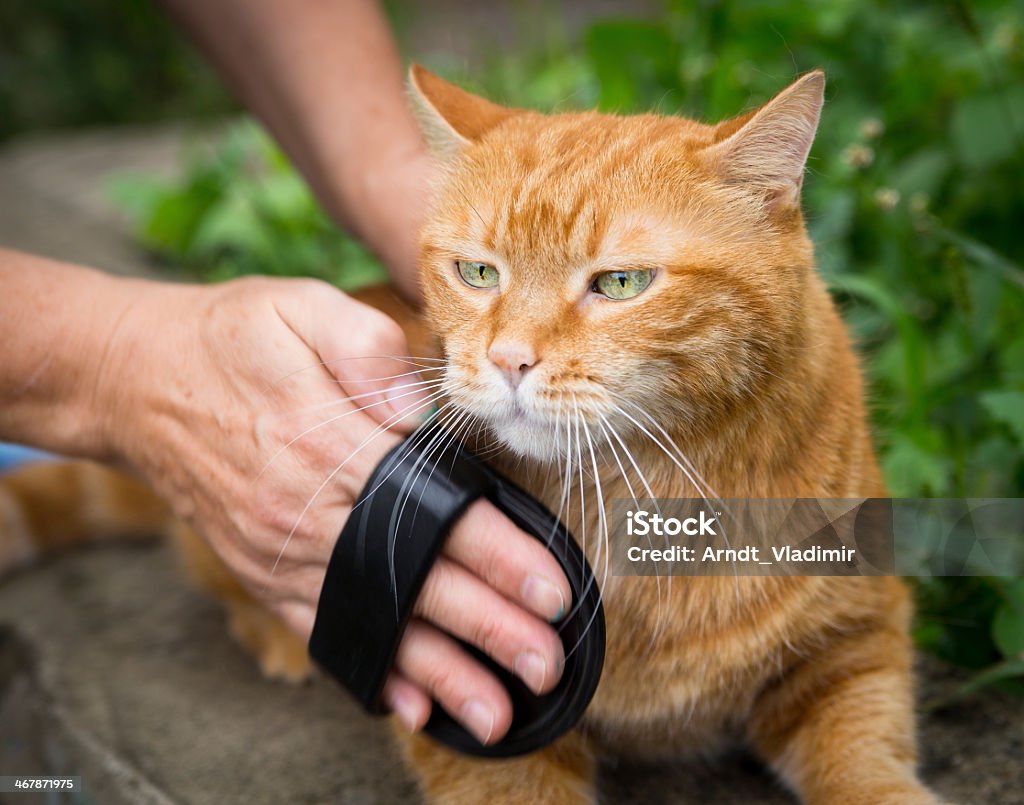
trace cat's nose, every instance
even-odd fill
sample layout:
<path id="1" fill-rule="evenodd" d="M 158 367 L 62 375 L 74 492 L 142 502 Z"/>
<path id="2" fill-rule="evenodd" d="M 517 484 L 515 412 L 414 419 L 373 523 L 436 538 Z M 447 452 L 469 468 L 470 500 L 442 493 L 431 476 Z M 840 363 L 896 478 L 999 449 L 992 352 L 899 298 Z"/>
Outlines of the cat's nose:
<path id="1" fill-rule="evenodd" d="M 538 361 L 536 354 L 532 346 L 523 342 L 511 340 L 495 340 L 491 345 L 488 352 L 488 357 L 490 361 L 503 371 L 513 388 L 517 388 L 525 375 Z"/>

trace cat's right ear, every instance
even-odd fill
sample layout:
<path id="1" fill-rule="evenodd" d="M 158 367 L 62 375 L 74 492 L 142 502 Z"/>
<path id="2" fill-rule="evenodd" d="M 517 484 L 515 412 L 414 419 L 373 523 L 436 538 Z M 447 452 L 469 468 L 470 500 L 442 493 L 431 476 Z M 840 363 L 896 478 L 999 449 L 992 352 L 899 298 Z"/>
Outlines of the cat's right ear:
<path id="1" fill-rule="evenodd" d="M 431 149 L 443 158 L 448 158 L 517 112 L 472 94 L 446 81 L 417 64 L 412 64 L 409 74 L 410 93 L 426 139 Z"/>
<path id="2" fill-rule="evenodd" d="M 817 69 L 801 77 L 757 110 L 716 126 L 716 141 L 708 150 L 719 175 L 726 180 L 763 188 L 775 207 L 798 206 L 805 165 L 817 128 L 824 99 L 825 74 Z"/>

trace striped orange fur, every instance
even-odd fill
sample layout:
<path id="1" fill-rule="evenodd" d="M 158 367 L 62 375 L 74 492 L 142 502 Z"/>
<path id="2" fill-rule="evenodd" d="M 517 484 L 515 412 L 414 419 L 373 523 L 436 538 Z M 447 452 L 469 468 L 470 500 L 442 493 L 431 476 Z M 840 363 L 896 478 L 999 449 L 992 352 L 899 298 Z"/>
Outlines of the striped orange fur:
<path id="1" fill-rule="evenodd" d="M 423 119 L 446 169 L 423 238 L 422 272 L 428 315 L 449 362 L 450 398 L 488 423 L 507 449 L 494 460 L 567 520 L 597 567 L 601 545 L 597 485 L 605 502 L 631 493 L 607 449 L 580 481 L 585 507 L 564 508 L 561 484 L 552 482 L 553 454 L 568 445 L 558 426 L 571 408 L 590 441 L 610 441 L 602 428 L 618 431 L 657 497 L 698 497 L 700 490 L 623 412 L 645 411 L 683 450 L 709 486 L 724 498 L 885 496 L 866 420 L 860 368 L 844 326 L 816 270 L 800 207 L 801 178 L 823 100 L 823 74 L 809 73 L 759 110 L 716 126 L 678 118 L 577 113 L 553 115 L 497 107 L 414 67 L 413 82 Z M 758 753 L 806 803 L 934 803 L 938 800 L 916 780 L 908 594 L 896 578 L 698 578 L 674 579 L 609 577 L 603 587 L 609 638 L 605 675 L 580 728 L 551 749 L 514 761 L 486 762 L 456 756 L 422 738 L 405 738 L 406 753 L 430 800 L 438 802 L 594 802 L 597 758 L 613 754 L 670 760 L 744 743 Z M 599 270 L 655 267 L 655 282 L 636 299 L 612 303 L 585 293 L 590 277 Z M 486 355 L 496 342 L 518 344 L 535 360 L 513 403 Z M 458 258 L 493 263 L 502 278 L 497 292 L 467 288 L 451 271 Z"/>

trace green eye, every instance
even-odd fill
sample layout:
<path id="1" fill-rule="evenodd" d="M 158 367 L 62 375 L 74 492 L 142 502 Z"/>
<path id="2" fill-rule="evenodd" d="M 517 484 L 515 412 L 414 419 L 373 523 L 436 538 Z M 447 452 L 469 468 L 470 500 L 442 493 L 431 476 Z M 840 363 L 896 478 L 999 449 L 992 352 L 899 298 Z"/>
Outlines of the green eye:
<path id="1" fill-rule="evenodd" d="M 636 296 L 646 289 L 652 281 L 654 272 L 650 269 L 633 269 L 635 270 L 613 271 L 600 274 L 594 280 L 592 290 L 603 295 L 612 300 L 625 300 Z"/>
<path id="2" fill-rule="evenodd" d="M 499 276 L 497 269 L 489 264 L 477 261 L 457 260 L 456 265 L 460 275 L 466 283 L 475 288 L 497 288 Z"/>

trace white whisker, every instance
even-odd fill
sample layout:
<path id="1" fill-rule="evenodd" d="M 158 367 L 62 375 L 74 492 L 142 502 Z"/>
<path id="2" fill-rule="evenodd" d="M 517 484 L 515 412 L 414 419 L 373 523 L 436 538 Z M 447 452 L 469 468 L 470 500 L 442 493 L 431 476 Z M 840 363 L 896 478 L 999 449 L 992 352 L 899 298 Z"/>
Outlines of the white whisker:
<path id="1" fill-rule="evenodd" d="M 353 356 L 323 361 L 294 370 L 276 379 L 267 385 L 268 390 L 297 375 L 314 369 L 325 368 L 337 363 L 356 360 L 391 360 L 397 362 L 419 367 L 426 370 L 435 369 L 442 369 L 448 365 L 448 360 L 418 356 L 392 356 L 381 355 L 377 356 Z M 432 363 L 441 365 L 430 365 Z"/>
<path id="2" fill-rule="evenodd" d="M 298 516 L 295 523 L 289 532 L 279 552 L 271 569 L 270 578 L 274 576 L 282 558 L 295 533 L 311 506 L 334 477 L 363 449 L 376 438 L 388 430 L 390 426 L 396 423 L 413 411 L 431 404 L 430 400 L 421 403 L 412 405 L 402 411 L 397 412 L 375 428 L 324 480 L 313 493 Z"/>
<path id="3" fill-rule="evenodd" d="M 609 422 L 601 415 L 598 422 L 600 426 L 635 506 L 639 510 L 640 504 L 628 475 L 620 460 L 614 445 L 609 437 L 613 436 L 620 444 L 628 459 L 647 490 L 649 497 L 655 501 L 655 506 L 660 516 L 660 510 L 647 482 L 628 449 Z M 649 644 L 651 649 L 655 646 L 661 634 L 663 610 L 662 593 L 660 576 L 655 565 L 656 590 L 657 594 L 657 606 L 656 625 Z M 672 582 L 672 574 L 667 576 L 667 598 L 671 602 Z M 653 543 L 647 534 L 648 545 L 653 549 Z"/>
<path id="4" fill-rule="evenodd" d="M 353 409 L 327 419 L 303 431 L 289 441 L 275 452 L 260 471 L 255 480 L 258 480 L 276 459 L 299 440 L 321 428 L 357 413 L 386 404 L 390 404 L 395 400 L 414 395 L 428 389 L 432 391 L 430 402 L 443 395 L 444 391 L 433 391 L 440 386 L 440 380 L 436 383 L 425 387 L 415 383 L 418 387 L 389 399 L 385 399 Z M 421 406 L 413 406 L 406 410 L 409 414 L 418 407 L 426 407 L 426 400 Z M 370 396 L 378 392 L 371 392 L 363 395 L 356 396 Z M 402 418 L 408 413 L 404 413 L 398 419 Z"/>

